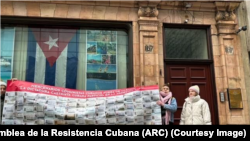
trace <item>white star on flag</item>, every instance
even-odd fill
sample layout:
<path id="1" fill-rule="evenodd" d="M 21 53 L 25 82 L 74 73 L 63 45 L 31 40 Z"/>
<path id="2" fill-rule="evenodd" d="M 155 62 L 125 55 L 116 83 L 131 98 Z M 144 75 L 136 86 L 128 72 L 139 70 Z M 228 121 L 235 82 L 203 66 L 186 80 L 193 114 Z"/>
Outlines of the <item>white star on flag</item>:
<path id="1" fill-rule="evenodd" d="M 58 39 L 59 38 L 52 39 L 51 35 L 50 37 L 49 35 L 49 41 L 43 43 L 50 45 L 49 46 L 49 51 L 53 46 L 58 47 L 58 45 L 56 43 Z"/>

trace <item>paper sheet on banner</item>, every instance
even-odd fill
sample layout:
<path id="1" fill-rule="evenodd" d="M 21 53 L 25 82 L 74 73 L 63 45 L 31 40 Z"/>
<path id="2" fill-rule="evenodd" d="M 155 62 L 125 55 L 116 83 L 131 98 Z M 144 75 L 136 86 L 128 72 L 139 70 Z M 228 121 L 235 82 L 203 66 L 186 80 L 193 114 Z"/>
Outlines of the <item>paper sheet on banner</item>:
<path id="1" fill-rule="evenodd" d="M 104 91 L 82 91 L 50 86 L 27 82 L 21 81 L 9 82 L 6 93 L 3 110 L 2 120 L 2 124 L 15 125 L 68 125 L 114 125 L 112 124 L 120 125 L 139 125 L 157 125 L 162 124 L 161 109 L 156 103 L 159 98 L 159 93 L 158 86 L 139 87 Z"/>

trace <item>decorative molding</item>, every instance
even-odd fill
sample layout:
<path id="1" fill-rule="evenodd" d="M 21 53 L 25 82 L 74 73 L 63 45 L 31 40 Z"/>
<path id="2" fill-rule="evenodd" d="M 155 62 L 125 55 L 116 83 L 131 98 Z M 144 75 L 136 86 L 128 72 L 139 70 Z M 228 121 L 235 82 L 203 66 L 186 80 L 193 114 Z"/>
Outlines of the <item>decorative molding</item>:
<path id="1" fill-rule="evenodd" d="M 151 19 L 139 19 L 138 21 L 139 27 L 139 31 L 147 31 L 158 32 L 159 20 Z"/>
<path id="2" fill-rule="evenodd" d="M 157 17 L 159 13 L 158 9 L 156 8 L 158 7 L 140 7 L 138 11 L 138 16 L 141 17 Z"/>
<path id="3" fill-rule="evenodd" d="M 236 21 L 237 17 L 235 13 L 236 9 L 239 7 L 240 3 L 241 2 L 215 2 L 216 10 L 217 11 L 215 19 L 217 23 L 216 24 L 217 29 L 219 34 L 236 34 L 235 29 L 236 25 L 237 25 Z"/>
<path id="4" fill-rule="evenodd" d="M 228 21 L 234 21 L 236 19 L 236 15 L 235 15 L 234 11 L 217 11 L 216 17 L 216 21 L 221 21 L 219 20 Z"/>
<path id="5" fill-rule="evenodd" d="M 236 34 L 236 29 L 235 28 L 237 24 L 232 21 L 218 21 L 216 25 L 218 33 L 221 34 Z"/>
<path id="6" fill-rule="evenodd" d="M 136 2 L 139 8 L 140 7 L 148 7 L 146 6 L 150 7 L 154 7 L 159 5 L 160 3 L 161 5 L 161 1 L 136 1 Z"/>
<path id="7" fill-rule="evenodd" d="M 238 3 L 231 2 L 227 3 L 229 2 L 216 2 L 215 4 L 217 8 L 216 19 L 217 23 L 219 21 L 235 21 L 236 17 L 236 16 L 235 12 L 237 8 L 238 8 L 240 3 L 236 2 Z"/>

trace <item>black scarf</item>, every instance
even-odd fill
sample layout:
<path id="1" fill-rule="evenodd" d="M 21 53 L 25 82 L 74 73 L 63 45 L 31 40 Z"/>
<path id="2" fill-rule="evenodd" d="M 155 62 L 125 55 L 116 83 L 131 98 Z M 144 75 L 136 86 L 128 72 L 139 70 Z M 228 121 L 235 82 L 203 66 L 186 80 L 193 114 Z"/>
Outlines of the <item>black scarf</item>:
<path id="1" fill-rule="evenodd" d="M 1 100 L 4 100 L 5 95 L 1 95 Z"/>

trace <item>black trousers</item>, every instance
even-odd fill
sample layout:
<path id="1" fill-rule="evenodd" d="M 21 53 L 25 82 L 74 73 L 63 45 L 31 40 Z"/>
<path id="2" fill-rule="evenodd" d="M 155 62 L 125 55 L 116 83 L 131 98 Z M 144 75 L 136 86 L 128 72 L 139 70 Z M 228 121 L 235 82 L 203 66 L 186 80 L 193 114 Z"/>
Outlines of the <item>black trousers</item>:
<path id="1" fill-rule="evenodd" d="M 174 123 L 173 122 L 169 122 L 169 125 L 174 125 Z"/>
<path id="2" fill-rule="evenodd" d="M 162 125 L 167 125 L 165 123 L 165 119 L 162 119 Z M 174 125 L 174 123 L 169 121 L 169 125 Z"/>

